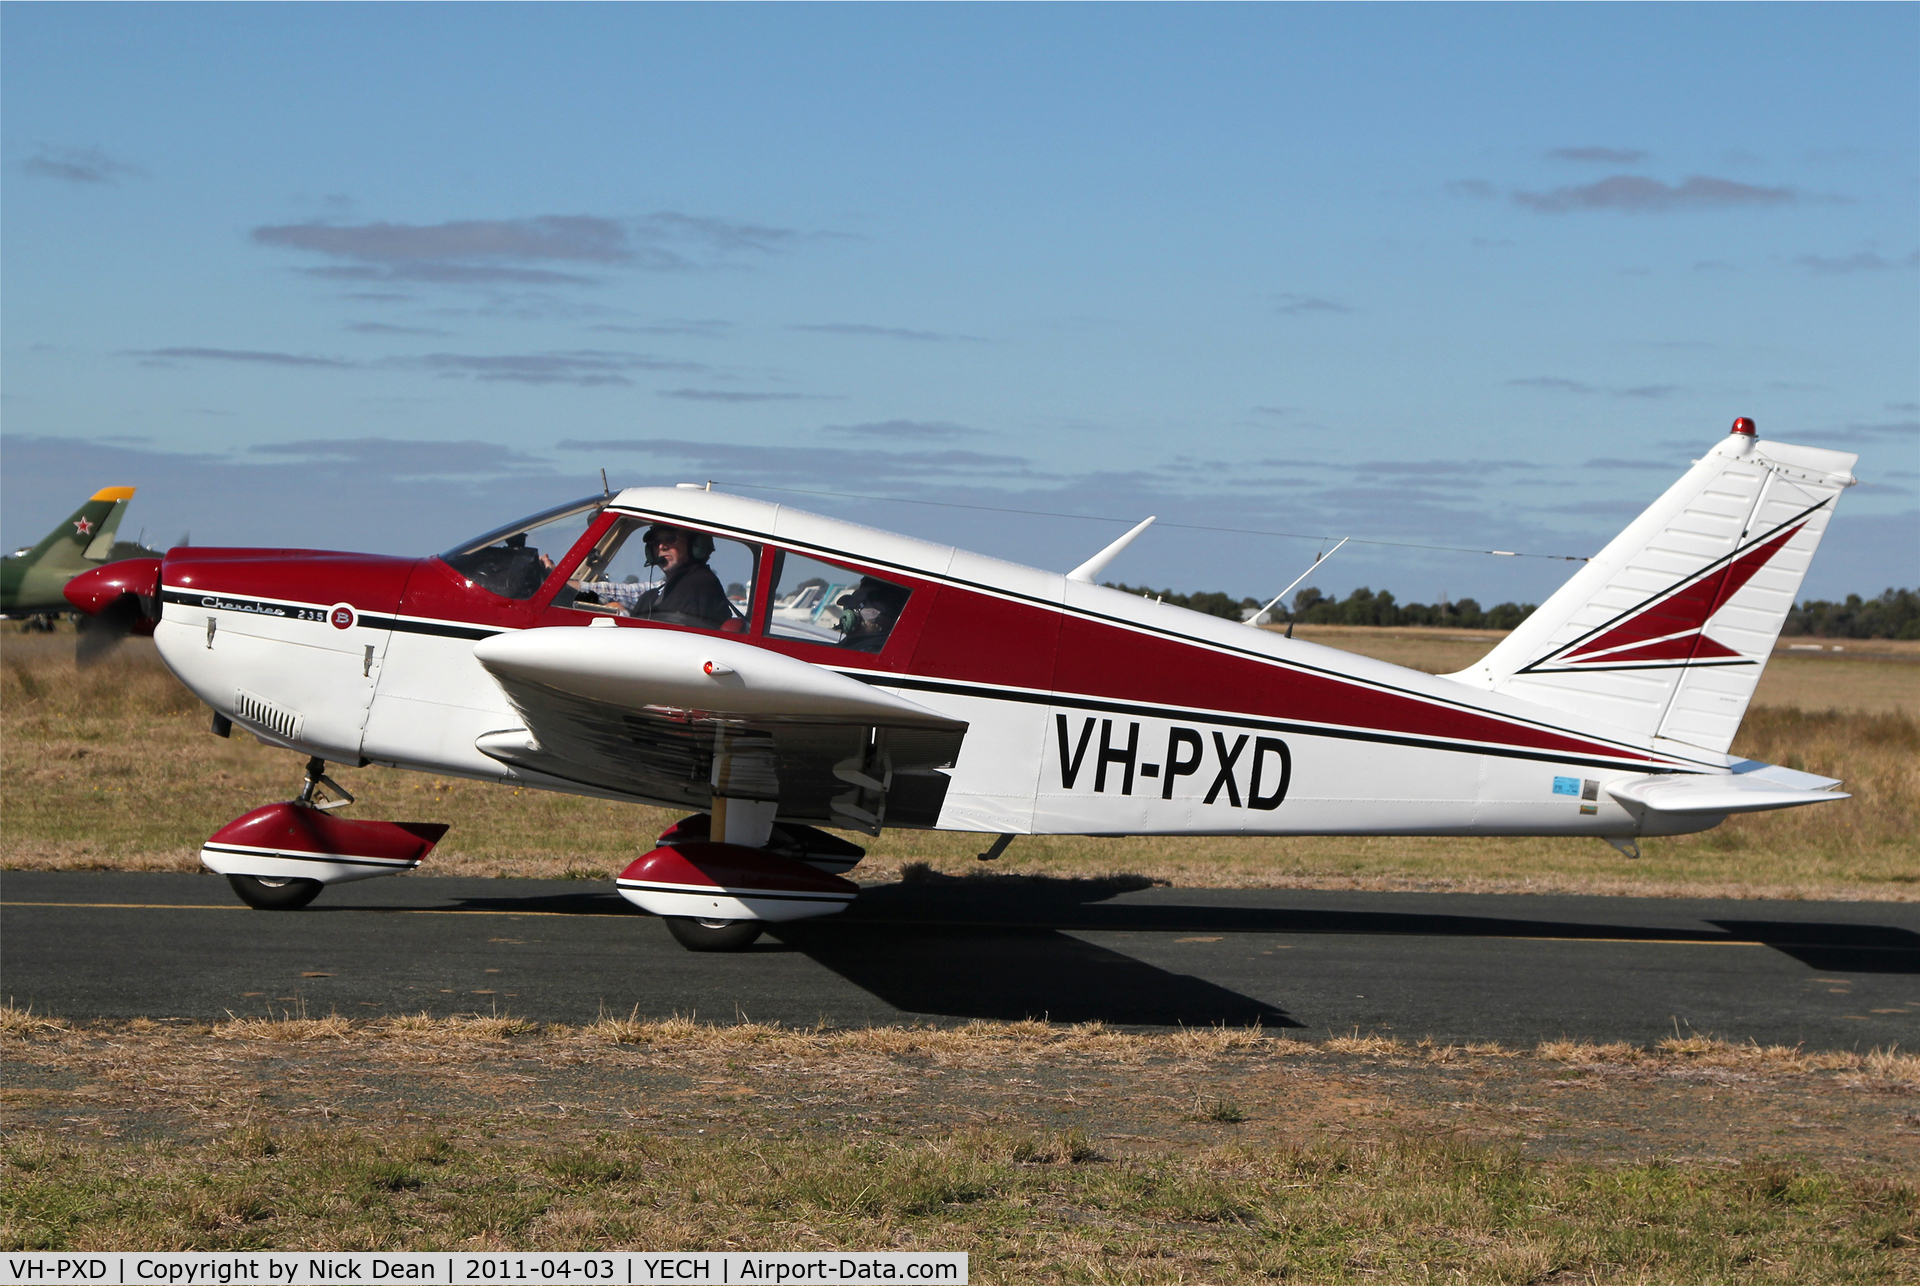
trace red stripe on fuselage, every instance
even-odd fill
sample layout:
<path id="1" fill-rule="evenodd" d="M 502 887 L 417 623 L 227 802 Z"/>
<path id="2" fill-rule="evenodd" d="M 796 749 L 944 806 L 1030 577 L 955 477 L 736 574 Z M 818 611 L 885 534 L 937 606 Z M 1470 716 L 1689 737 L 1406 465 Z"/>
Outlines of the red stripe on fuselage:
<path id="1" fill-rule="evenodd" d="M 861 658 L 860 669 L 955 683 L 1169 709 L 1169 717 L 1203 717 L 1206 711 L 1405 737 L 1512 748 L 1575 757 L 1651 762 L 1658 757 L 1633 749 L 1515 720 L 1353 678 L 1147 626 L 968 586 L 941 583 L 846 554 L 835 559 L 909 586 L 914 593 L 895 639 L 880 656 Z M 181 563 L 199 564 L 178 579 L 171 559 L 165 581 L 204 589 L 318 602 L 345 601 L 375 612 L 398 609 L 405 617 L 502 629 L 589 623 L 588 613 L 545 609 L 552 585 L 522 604 L 480 590 L 437 558 L 415 560 L 277 550 L 197 550 Z M 748 635 L 727 637 L 830 666 L 855 659 L 844 650 Z M 622 628 L 685 630 L 690 628 L 623 619 Z"/>
<path id="2" fill-rule="evenodd" d="M 1178 708 L 1227 710 L 1265 718 L 1397 734 L 1404 736 L 1515 747 L 1580 756 L 1648 761 L 1648 754 L 1523 724 L 1345 678 L 1297 668 L 1281 662 L 1214 651 L 1201 643 L 1157 637 L 1082 618 L 1068 617 L 1063 626 L 1054 691 Z"/>

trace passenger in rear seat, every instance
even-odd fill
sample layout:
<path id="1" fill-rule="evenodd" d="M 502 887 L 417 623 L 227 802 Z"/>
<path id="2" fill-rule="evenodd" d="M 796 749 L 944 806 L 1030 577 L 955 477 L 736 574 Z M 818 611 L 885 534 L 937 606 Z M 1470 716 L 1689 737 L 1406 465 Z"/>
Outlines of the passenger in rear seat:
<path id="1" fill-rule="evenodd" d="M 881 651 L 909 596 L 909 590 L 868 575 L 840 602 L 842 639 L 838 647 L 874 653 Z"/>

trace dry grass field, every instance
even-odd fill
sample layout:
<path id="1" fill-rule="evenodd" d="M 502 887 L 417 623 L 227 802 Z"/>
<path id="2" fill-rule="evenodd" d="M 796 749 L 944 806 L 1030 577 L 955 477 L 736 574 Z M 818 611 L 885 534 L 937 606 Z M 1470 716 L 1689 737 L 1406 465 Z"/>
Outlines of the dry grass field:
<path id="1" fill-rule="evenodd" d="M 1920 1066 L 1912 1056 L 1737 1047 L 1689 1037 L 1648 1049 L 1553 1042 L 1530 1049 L 1401 1043 L 1377 1037 L 1307 1043 L 1240 1029 L 1145 1035 L 1034 1023 L 831 1031 L 613 1020 L 572 1028 L 497 1018 L 70 1024 L 0 1009 L 8 1133 L 0 1148 L 0 1247 L 13 1248 L 384 1248 L 967 1249 L 975 1282 L 1911 1282 L 1920 1240 L 1920 1119 L 1913 1112 Z"/>
<path id="2" fill-rule="evenodd" d="M 1133 873 L 1183 886 L 1310 887 L 1910 900 L 1920 895 L 1920 644 L 1875 642 L 1819 653 L 1782 652 L 1771 663 L 1735 748 L 1741 753 L 1845 779 L 1854 799 L 1838 804 L 1739 818 L 1703 835 L 1649 841 L 1641 861 L 1629 862 L 1598 841 L 1506 839 L 1019 839 L 992 869 L 975 862 L 980 836 L 892 831 L 872 846 L 859 878 L 885 882 L 916 862 L 947 873 L 993 871 L 1085 876 Z M 0 865 L 15 868 L 195 870 L 200 841 L 239 812 L 296 791 L 302 760 L 239 736 L 224 741 L 207 734 L 207 712 L 166 673 L 148 643 L 135 641 L 98 669 L 75 671 L 70 636 L 0 635 Z M 427 874 L 610 878 L 673 818 L 664 811 L 380 769 L 334 771 L 360 799 L 354 815 L 456 823 L 423 870 Z M 1476 660 L 1498 637 L 1486 633 L 1303 627 L 1301 636 L 1437 673 Z"/>

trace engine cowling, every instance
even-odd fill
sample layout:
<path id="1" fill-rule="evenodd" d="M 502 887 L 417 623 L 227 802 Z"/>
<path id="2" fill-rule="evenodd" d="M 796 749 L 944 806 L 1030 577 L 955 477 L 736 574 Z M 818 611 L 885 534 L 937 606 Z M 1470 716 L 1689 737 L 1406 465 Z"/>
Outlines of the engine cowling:
<path id="1" fill-rule="evenodd" d="M 149 622 L 146 632 L 151 634 L 151 622 L 158 617 L 158 597 L 161 568 L 160 558 L 139 558 L 113 562 L 75 575 L 64 585 L 64 595 L 76 610 L 92 618 L 118 604 L 124 596 L 132 594 L 140 601 L 141 616 Z"/>

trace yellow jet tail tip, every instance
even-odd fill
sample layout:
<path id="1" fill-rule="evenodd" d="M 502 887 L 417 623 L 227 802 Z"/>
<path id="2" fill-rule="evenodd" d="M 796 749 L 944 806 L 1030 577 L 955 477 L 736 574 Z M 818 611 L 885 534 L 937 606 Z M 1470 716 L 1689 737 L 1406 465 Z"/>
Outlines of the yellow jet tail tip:
<path id="1" fill-rule="evenodd" d="M 103 488 L 91 497 L 91 501 L 111 501 L 116 502 L 129 499 L 135 494 L 136 488 L 128 486 Z"/>

